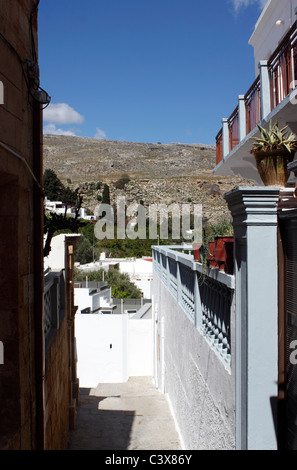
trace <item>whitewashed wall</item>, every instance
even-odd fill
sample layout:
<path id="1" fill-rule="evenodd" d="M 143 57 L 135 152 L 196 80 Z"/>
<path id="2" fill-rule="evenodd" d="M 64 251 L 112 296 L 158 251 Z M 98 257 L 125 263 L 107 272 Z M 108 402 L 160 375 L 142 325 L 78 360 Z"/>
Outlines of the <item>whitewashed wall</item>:
<path id="1" fill-rule="evenodd" d="M 122 273 L 126 273 L 129 275 L 130 279 L 143 293 L 143 297 L 147 299 L 151 298 L 151 292 L 152 270 L 152 262 L 148 260 L 144 259 L 136 259 L 133 261 L 126 260 L 119 263 L 120 271 Z"/>
<path id="2" fill-rule="evenodd" d="M 297 6 L 297 0 L 269 0 L 266 5 L 257 23 L 256 23 L 254 32 L 249 41 L 249 43 L 254 47 L 255 67 L 255 75 L 256 77 L 259 73 L 258 65 L 260 60 L 268 60 L 277 47 L 279 43 L 296 20 L 295 10 Z M 280 20 L 284 23 L 279 26 L 275 23 Z"/>
<path id="3" fill-rule="evenodd" d="M 153 375 L 152 364 L 152 353 L 153 349 L 152 336 L 152 319 L 131 319 L 127 314 L 117 315 L 77 314 L 75 320 L 75 333 L 77 349 L 77 374 L 80 382 L 80 386 L 90 388 L 96 387 L 98 383 L 109 383 L 126 382 L 130 376 L 138 376 Z"/>
<path id="4" fill-rule="evenodd" d="M 153 350 L 152 327 L 152 319 L 136 319 L 130 318 L 128 322 L 128 371 L 130 376 L 149 376 L 153 375 Z"/>

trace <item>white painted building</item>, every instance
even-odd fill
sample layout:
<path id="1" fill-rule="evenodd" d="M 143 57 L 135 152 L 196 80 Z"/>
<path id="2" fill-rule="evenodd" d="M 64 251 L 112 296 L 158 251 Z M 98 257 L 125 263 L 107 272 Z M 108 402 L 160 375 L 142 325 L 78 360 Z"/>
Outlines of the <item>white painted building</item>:
<path id="1" fill-rule="evenodd" d="M 48 256 L 44 258 L 44 270 L 48 269 L 57 270 L 65 269 L 65 237 L 69 238 L 73 236 L 75 238 L 82 236 L 78 234 L 61 234 L 52 238 L 51 243 L 51 250 Z"/>
<path id="2" fill-rule="evenodd" d="M 151 285 L 153 272 L 152 265 L 152 258 L 143 258 L 139 259 L 135 258 L 133 259 L 127 259 L 119 262 L 119 269 L 121 273 L 125 273 L 129 275 L 130 280 L 140 289 L 143 294 L 143 298 L 150 299 L 151 297 Z"/>
<path id="3" fill-rule="evenodd" d="M 130 376 L 153 376 L 153 350 L 151 305 L 142 303 L 138 306 L 136 314 L 105 314 L 113 312 L 115 307 L 111 294 L 111 290 L 106 283 L 96 283 L 95 288 L 90 281 L 86 287 L 74 287 L 74 305 L 78 307 L 75 317 L 75 329 L 77 364 L 77 374 L 79 378 L 81 387 L 96 387 L 98 383 L 123 382 L 127 381 Z M 62 234 L 52 238 L 52 248 L 50 254 L 44 261 L 45 272 L 54 271 L 63 271 L 65 267 L 65 238 L 73 237 L 77 238 L 77 234 Z M 90 310 L 90 313 L 83 313 L 82 310 Z"/>
<path id="4" fill-rule="evenodd" d="M 258 65 L 260 61 L 269 59 L 277 48 L 290 28 L 291 28 L 296 21 L 296 16 L 297 0 L 269 0 L 266 4 L 257 22 L 253 33 L 248 43 L 254 48 L 255 66 L 255 76 L 258 76 L 259 70 Z"/>
<path id="5" fill-rule="evenodd" d="M 116 307 L 113 302 L 111 296 L 111 288 L 107 284 L 103 282 L 97 287 L 78 287 L 78 283 L 75 284 L 74 291 L 74 300 L 75 304 L 78 308 L 77 313 L 80 314 L 86 313 L 95 314 L 112 314 Z"/>
<path id="6" fill-rule="evenodd" d="M 268 0 L 249 40 L 250 45 L 254 48 L 255 66 L 255 80 L 248 90 L 243 90 L 243 94 L 233 98 L 235 104 L 237 99 L 237 105 L 229 117 L 222 119 L 222 127 L 216 137 L 217 156 L 214 174 L 219 175 L 236 175 L 253 180 L 259 185 L 263 185 L 257 170 L 254 156 L 250 153 L 254 138 L 260 135 L 257 124 L 267 129 L 270 121 L 277 121 L 280 128 L 287 126 L 290 131 L 297 133 L 296 95 L 297 85 L 297 58 L 296 54 L 297 38 L 297 18 L 296 14 L 297 0 Z M 297 180 L 292 172 L 290 182 L 292 186 Z"/>
<path id="7" fill-rule="evenodd" d="M 79 269 L 86 273 L 88 272 L 102 269 L 108 271 L 112 267 L 117 267 L 121 273 L 125 273 L 129 275 L 130 280 L 140 289 L 145 299 L 151 299 L 151 286 L 153 274 L 152 261 L 152 257 L 136 258 L 106 258 L 104 251 L 101 255 L 100 260 L 83 265 L 76 264 Z"/>
<path id="8" fill-rule="evenodd" d="M 66 205 L 61 201 L 50 201 L 49 199 L 45 198 L 45 211 L 47 212 L 51 212 L 55 213 L 59 215 L 64 215 L 65 213 Z M 88 220 L 96 220 L 95 216 L 89 216 L 88 217 L 86 208 L 80 208 L 78 217 L 81 218 Z M 66 210 L 66 214 L 71 217 L 75 217 L 75 207 L 71 207 Z"/>
<path id="9" fill-rule="evenodd" d="M 81 387 L 94 388 L 100 383 L 109 383 L 126 382 L 130 376 L 153 376 L 152 318 L 135 318 L 126 314 L 122 315 L 76 315 L 75 322 L 77 357 L 77 374 L 79 378 Z"/>

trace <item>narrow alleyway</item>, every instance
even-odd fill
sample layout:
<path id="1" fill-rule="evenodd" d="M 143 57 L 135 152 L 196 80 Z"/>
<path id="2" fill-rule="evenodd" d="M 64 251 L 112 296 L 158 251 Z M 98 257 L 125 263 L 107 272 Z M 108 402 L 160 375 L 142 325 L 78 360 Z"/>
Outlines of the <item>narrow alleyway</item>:
<path id="1" fill-rule="evenodd" d="M 80 389 L 80 405 L 78 409 L 76 430 L 70 432 L 69 441 L 69 450 L 178 450 L 182 449 L 178 434 L 175 425 L 166 397 L 155 388 L 152 377 L 131 377 L 127 383 L 107 384 L 99 384 L 95 389 Z"/>

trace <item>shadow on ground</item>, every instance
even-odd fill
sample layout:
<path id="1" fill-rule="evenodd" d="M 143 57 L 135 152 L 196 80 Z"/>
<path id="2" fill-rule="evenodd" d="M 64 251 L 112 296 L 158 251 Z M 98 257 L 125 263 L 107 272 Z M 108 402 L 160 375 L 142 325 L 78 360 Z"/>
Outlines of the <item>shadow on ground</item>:
<path id="1" fill-rule="evenodd" d="M 77 422 L 76 429 L 70 433 L 69 449 L 86 450 L 128 450 L 130 442 L 130 436 L 135 415 L 135 411 L 111 410 L 100 409 L 100 402 L 112 397 L 98 397 L 90 395 L 91 389 L 80 389 L 80 405 L 77 411 Z M 117 395 L 111 398 L 119 398 Z"/>
<path id="2" fill-rule="evenodd" d="M 130 377 L 127 382 L 110 384 L 100 383 L 94 388 L 80 388 L 80 403 L 77 409 L 76 429 L 70 432 L 68 450 L 177 450 L 182 448 L 172 415 L 165 395 L 161 393 L 156 388 L 151 377 Z"/>

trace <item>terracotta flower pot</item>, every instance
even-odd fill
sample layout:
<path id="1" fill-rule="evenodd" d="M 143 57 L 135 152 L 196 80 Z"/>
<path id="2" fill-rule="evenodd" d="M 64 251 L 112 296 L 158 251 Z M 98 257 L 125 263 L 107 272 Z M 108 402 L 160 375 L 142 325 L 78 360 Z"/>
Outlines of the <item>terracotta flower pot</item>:
<path id="1" fill-rule="evenodd" d="M 284 150 L 272 150 L 268 152 L 260 151 L 254 151 L 253 153 L 256 161 L 257 169 L 261 178 L 261 179 L 265 186 L 285 187 L 290 174 L 290 172 L 287 168 L 288 163 L 293 161 L 295 152 L 291 152 Z"/>
<path id="2" fill-rule="evenodd" d="M 218 265 L 215 259 L 215 242 L 209 242 L 208 244 L 208 248 L 209 252 L 208 259 L 210 267 L 214 267 L 217 268 L 218 266 Z"/>
<path id="3" fill-rule="evenodd" d="M 194 255 L 194 260 L 196 261 L 200 261 L 200 257 L 199 250 L 200 244 L 196 243 L 193 243 Z"/>
<path id="4" fill-rule="evenodd" d="M 234 236 L 216 236 L 215 239 L 215 249 L 214 251 L 215 255 L 215 259 L 218 265 L 219 269 L 223 270 L 229 274 L 233 274 L 234 260 L 233 254 L 233 250 Z"/>

